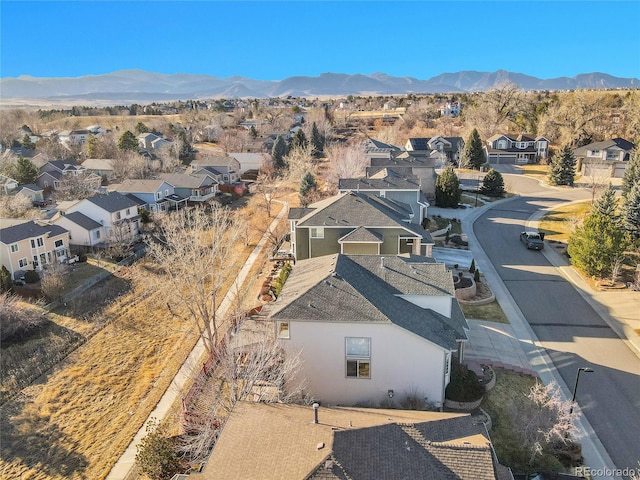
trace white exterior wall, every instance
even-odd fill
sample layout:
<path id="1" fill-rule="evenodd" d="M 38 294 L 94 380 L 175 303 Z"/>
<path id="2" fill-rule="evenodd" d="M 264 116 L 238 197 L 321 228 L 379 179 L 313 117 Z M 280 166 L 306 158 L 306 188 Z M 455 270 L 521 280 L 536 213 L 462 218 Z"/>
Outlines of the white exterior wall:
<path id="1" fill-rule="evenodd" d="M 290 339 L 280 340 L 289 355 L 301 351 L 302 367 L 297 380 L 306 379 L 306 387 L 304 391 L 316 399 L 329 404 L 352 405 L 369 401 L 376 405 L 387 398 L 388 390 L 394 390 L 394 399 L 398 400 L 406 393 L 415 391 L 426 397 L 428 402 L 440 404 L 444 401 L 444 389 L 450 378 L 445 373 L 446 350 L 424 339 L 393 324 L 300 322 L 290 322 Z M 371 378 L 346 378 L 346 337 L 371 337 Z"/>
<path id="2" fill-rule="evenodd" d="M 94 230 L 88 231 L 77 224 L 67 219 L 63 215 L 54 222 L 55 224 L 64 228 L 70 232 L 70 244 L 74 245 L 93 246 L 101 242 L 106 241 L 106 236 L 103 227 Z M 99 239 L 96 235 L 96 231 L 99 231 Z"/>
<path id="3" fill-rule="evenodd" d="M 431 309 L 451 319 L 451 309 L 452 297 L 444 295 L 433 296 L 421 295 L 397 295 L 400 297 L 424 309 Z"/>
<path id="4" fill-rule="evenodd" d="M 111 213 L 99 207 L 88 200 L 84 200 L 69 208 L 67 212 L 70 213 L 78 211 L 90 218 L 102 224 L 107 234 L 112 228 L 113 222 L 118 221 L 116 212 Z M 125 209 L 119 211 L 121 217 L 120 220 L 136 217 L 138 213 L 136 205 L 129 208 L 129 214 L 127 214 Z M 138 231 L 132 232 L 132 235 L 137 235 Z"/>

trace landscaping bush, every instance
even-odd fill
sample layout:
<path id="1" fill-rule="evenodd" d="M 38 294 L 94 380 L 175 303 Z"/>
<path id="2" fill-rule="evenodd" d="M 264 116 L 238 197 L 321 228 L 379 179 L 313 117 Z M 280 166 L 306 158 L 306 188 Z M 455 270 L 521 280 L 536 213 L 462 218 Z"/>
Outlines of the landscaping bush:
<path id="1" fill-rule="evenodd" d="M 78 262 L 87 262 L 87 254 L 83 252 L 82 252 L 78 254 Z"/>
<path id="2" fill-rule="evenodd" d="M 474 274 L 474 281 L 478 284 L 480 280 L 480 271 L 477 269 L 475 269 Z"/>
<path id="3" fill-rule="evenodd" d="M 475 260 L 473 258 L 469 269 L 470 274 L 471 273 L 474 273 L 476 270 L 475 264 Z"/>
<path id="4" fill-rule="evenodd" d="M 287 279 L 292 268 L 290 264 L 286 263 L 282 268 L 280 272 L 277 277 L 273 280 L 272 285 L 274 294 L 277 299 Z"/>
<path id="5" fill-rule="evenodd" d="M 472 402 L 482 398 L 485 392 L 484 388 L 480 383 L 476 373 L 470 370 L 465 366 L 452 362 L 451 380 L 446 389 L 445 395 L 447 399 L 459 402 Z"/>
<path id="6" fill-rule="evenodd" d="M 40 276 L 37 271 L 32 270 L 25 272 L 24 278 L 25 282 L 31 284 L 38 282 L 40 280 Z"/>

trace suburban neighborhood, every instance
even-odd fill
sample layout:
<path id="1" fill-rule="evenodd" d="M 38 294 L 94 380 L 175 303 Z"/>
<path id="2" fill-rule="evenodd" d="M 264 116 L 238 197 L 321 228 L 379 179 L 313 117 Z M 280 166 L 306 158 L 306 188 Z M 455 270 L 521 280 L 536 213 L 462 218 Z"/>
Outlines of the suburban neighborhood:
<path id="1" fill-rule="evenodd" d="M 539 2 L 529 6 L 510 2 L 56 2 L 3 2 L 0 95 L 0 478 L 43 480 L 385 479 L 464 480 L 640 480 L 640 98 L 636 31 L 612 26 L 611 19 L 637 18 L 635 2 Z M 524 25 L 540 27 L 527 41 Z"/>

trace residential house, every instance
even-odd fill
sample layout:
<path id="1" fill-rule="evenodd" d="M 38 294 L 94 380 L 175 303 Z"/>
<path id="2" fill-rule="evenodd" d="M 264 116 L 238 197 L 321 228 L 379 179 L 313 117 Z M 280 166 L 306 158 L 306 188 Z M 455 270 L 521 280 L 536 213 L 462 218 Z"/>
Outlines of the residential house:
<path id="1" fill-rule="evenodd" d="M 44 201 L 44 192 L 42 188 L 36 185 L 32 184 L 27 184 L 20 187 L 20 188 L 16 194 L 24 196 L 30 199 L 32 203 L 37 204 Z"/>
<path id="2" fill-rule="evenodd" d="M 515 136 L 503 134 L 497 134 L 488 139 L 484 148 L 487 161 L 490 164 L 527 164 L 536 163 L 548 156 L 549 140 L 541 136 L 535 138 L 522 134 Z"/>
<path id="3" fill-rule="evenodd" d="M 114 178 L 114 174 L 113 159 L 86 159 L 82 164 L 86 171 L 86 172 L 95 174 L 110 181 Z"/>
<path id="4" fill-rule="evenodd" d="M 241 166 L 238 160 L 229 156 L 209 156 L 198 159 L 192 161 L 190 165 L 191 169 L 191 173 L 203 173 L 199 170 L 206 170 L 221 178 L 216 178 L 222 183 L 228 184 L 237 182 L 240 178 Z"/>
<path id="5" fill-rule="evenodd" d="M 370 178 L 376 175 L 383 169 L 392 170 L 399 176 L 414 177 L 418 177 L 421 189 L 427 198 L 431 199 L 435 198 L 435 184 L 437 176 L 436 169 L 437 164 L 436 159 L 430 157 L 429 152 L 422 151 L 410 152 L 403 151 L 394 155 L 389 159 L 377 158 L 370 159 L 370 166 L 366 170 L 366 177 Z"/>
<path id="6" fill-rule="evenodd" d="M 452 356 L 458 362 L 462 361 L 467 337 L 468 325 L 456 298 L 452 273 L 443 264 L 427 258 L 415 256 L 328 255 L 297 262 L 277 299 L 270 307 L 269 319 L 273 322 L 277 337 L 288 355 L 300 355 L 302 362 L 299 374 L 291 379 L 292 385 L 304 378 L 306 383 L 305 393 L 327 404 L 353 405 L 366 402 L 377 404 L 386 398 L 390 390 L 399 395 L 413 391 L 437 406 L 443 406 L 446 387 L 450 380 Z"/>
<path id="7" fill-rule="evenodd" d="M 418 153 L 427 154 L 431 157 L 443 161 L 445 160 L 449 162 L 457 165 L 464 148 L 465 141 L 460 137 L 449 137 L 436 136 L 429 138 L 409 138 L 405 146 L 405 150 L 415 155 Z"/>
<path id="8" fill-rule="evenodd" d="M 45 225 L 30 221 L 26 222 L 0 229 L 0 251 L 1 263 L 10 272 L 12 279 L 21 278 L 26 270 L 42 270 L 44 266 L 57 262 L 61 263 L 67 260 L 69 253 L 69 231 L 57 225 Z"/>
<path id="9" fill-rule="evenodd" d="M 374 159 L 384 159 L 388 160 L 392 158 L 393 154 L 399 154 L 402 150 L 398 147 L 370 138 L 361 144 L 369 164 Z"/>
<path id="10" fill-rule="evenodd" d="M 259 170 L 265 166 L 270 165 L 272 161 L 270 155 L 266 153 L 243 153 L 234 152 L 227 154 L 231 157 L 236 159 L 239 163 L 239 171 L 241 174 L 249 170 Z"/>
<path id="11" fill-rule="evenodd" d="M 579 171 L 582 175 L 590 177 L 609 178 L 622 178 L 629 160 L 631 153 L 636 147 L 634 143 L 618 137 L 613 139 L 592 143 L 574 150 L 573 153 L 577 161 L 576 171 Z"/>
<path id="12" fill-rule="evenodd" d="M 143 133 L 137 136 L 140 148 L 149 151 L 158 150 L 162 148 L 169 148 L 173 143 L 165 139 L 158 135 L 151 133 Z"/>
<path id="13" fill-rule="evenodd" d="M 86 128 L 87 131 L 91 134 L 97 137 L 101 135 L 106 134 L 111 132 L 112 131 L 108 129 L 99 125 L 91 125 Z"/>
<path id="14" fill-rule="evenodd" d="M 188 199 L 189 202 L 204 202 L 213 198 L 218 192 L 218 182 L 212 174 L 200 173 L 195 174 L 179 173 L 164 173 L 159 175 L 159 178 L 174 186 L 174 193 L 180 197 Z"/>
<path id="15" fill-rule="evenodd" d="M 419 225 L 411 223 L 411 217 L 414 213 L 408 205 L 388 198 L 384 198 L 371 194 L 350 191 L 321 201 L 304 208 L 292 208 L 289 213 L 292 253 L 297 260 L 317 257 L 336 253 L 355 254 L 397 255 L 407 253 L 430 256 L 434 242 L 430 234 Z"/>
<path id="16" fill-rule="evenodd" d="M 66 213 L 80 212 L 89 218 L 99 223 L 104 227 L 105 237 L 106 243 L 116 243 L 123 242 L 132 243 L 140 239 L 140 217 L 138 213 L 138 202 L 118 192 L 114 191 L 104 194 L 99 194 L 82 200 L 70 206 L 66 209 Z"/>
<path id="17" fill-rule="evenodd" d="M 52 223 L 61 227 L 69 231 L 69 241 L 71 245 L 75 245 L 88 247 L 92 247 L 102 245 L 107 239 L 105 228 L 102 224 L 90 218 L 79 211 L 64 214 L 61 212 L 52 218 Z"/>
<path id="18" fill-rule="evenodd" d="M 460 115 L 462 106 L 461 102 L 456 101 L 454 102 L 445 102 L 439 106 L 440 116 L 458 117 Z"/>
<path id="19" fill-rule="evenodd" d="M 421 190 L 418 177 L 408 176 L 406 177 L 398 175 L 390 169 L 383 169 L 371 178 L 355 178 L 339 179 L 338 184 L 338 191 L 341 193 L 346 193 L 350 191 L 360 192 L 375 195 L 382 198 L 386 198 L 406 204 L 410 207 L 412 213 L 410 216 L 411 222 L 420 225 L 427 216 L 427 210 L 429 204 Z"/>
<path id="20" fill-rule="evenodd" d="M 121 183 L 110 186 L 110 191 L 116 191 L 122 194 L 134 196 L 142 201 L 147 205 L 150 212 L 164 212 L 185 207 L 187 200 L 186 198 L 175 194 L 174 186 L 162 179 L 127 179 Z"/>
<path id="21" fill-rule="evenodd" d="M 202 473 L 192 473 L 193 480 L 231 480 L 245 478 L 268 480 L 397 479 L 514 480 L 511 471 L 499 463 L 485 425 L 467 414 L 390 409 L 357 408 L 301 405 L 239 401 L 227 418 Z"/>
<path id="22" fill-rule="evenodd" d="M 88 137 L 92 132 L 86 129 L 76 130 L 68 131 L 70 130 L 63 131 L 58 134 L 58 138 L 61 143 L 68 145 L 84 145 L 87 141 Z"/>
<path id="23" fill-rule="evenodd" d="M 0 193 L 7 195 L 11 193 L 17 189 L 19 185 L 17 181 L 5 175 L 0 174 Z"/>
<path id="24" fill-rule="evenodd" d="M 78 176 L 85 173 L 85 168 L 72 159 L 65 160 L 61 160 L 47 161 L 40 169 L 40 174 L 35 183 L 40 187 L 46 190 L 57 190 L 63 187 L 65 183 L 63 177 L 67 175 L 74 176 Z"/>

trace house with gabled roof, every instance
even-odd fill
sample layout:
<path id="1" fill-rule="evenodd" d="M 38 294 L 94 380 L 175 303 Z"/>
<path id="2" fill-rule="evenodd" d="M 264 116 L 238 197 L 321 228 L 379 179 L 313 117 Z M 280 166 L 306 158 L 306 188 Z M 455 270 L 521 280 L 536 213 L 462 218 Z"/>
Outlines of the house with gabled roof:
<path id="1" fill-rule="evenodd" d="M 190 202 L 204 202 L 213 198 L 218 192 L 218 182 L 213 175 L 203 170 L 202 173 L 194 173 L 190 174 L 184 173 L 163 173 L 159 175 L 159 178 L 173 185 L 175 194 L 187 199 Z"/>
<path id="2" fill-rule="evenodd" d="M 378 196 L 378 197 L 390 199 L 408 205 L 412 212 L 410 215 L 411 222 L 420 225 L 427 215 L 427 210 L 429 203 L 421 189 L 419 178 L 411 175 L 405 176 L 401 176 L 390 169 L 383 169 L 371 177 L 367 178 L 342 178 L 338 180 L 338 191 L 341 193 L 346 193 L 350 191 L 361 192 Z"/>
<path id="3" fill-rule="evenodd" d="M 369 138 L 363 142 L 362 146 L 365 155 L 369 162 L 375 158 L 380 159 L 384 159 L 389 160 L 393 155 L 401 152 L 402 151 L 399 147 L 382 142 L 374 139 Z"/>
<path id="4" fill-rule="evenodd" d="M 322 256 L 335 253 L 356 254 L 395 255 L 406 253 L 430 256 L 434 242 L 430 234 L 419 225 L 411 223 L 412 208 L 404 203 L 370 194 L 351 191 L 328 198 L 304 208 L 292 208 L 289 213 L 292 253 L 297 260 Z"/>
<path id="5" fill-rule="evenodd" d="M 79 201 L 66 208 L 65 213 L 81 212 L 87 217 L 95 221 L 104 227 L 106 242 L 119 242 L 123 241 L 132 242 L 139 240 L 140 236 L 140 216 L 138 213 L 138 202 L 118 192 L 114 191 L 103 194 L 99 194 Z"/>
<path id="6" fill-rule="evenodd" d="M 86 170 L 87 172 L 95 174 L 105 178 L 108 181 L 113 180 L 114 174 L 113 159 L 95 159 L 91 158 L 86 160 L 81 164 Z"/>
<path id="7" fill-rule="evenodd" d="M 0 193 L 6 195 L 10 194 L 18 188 L 19 182 L 14 179 L 0 173 Z"/>
<path id="8" fill-rule="evenodd" d="M 422 192 L 430 199 L 435 198 L 435 184 L 437 176 L 436 172 L 437 160 L 430 157 L 429 152 L 409 152 L 403 151 L 393 155 L 391 159 L 376 158 L 372 158 L 370 162 L 370 166 L 366 168 L 366 177 L 371 178 L 378 174 L 382 169 L 389 169 L 395 172 L 396 175 L 407 177 L 418 177 Z"/>
<path id="9" fill-rule="evenodd" d="M 216 175 L 221 175 L 221 178 L 217 179 L 223 183 L 234 183 L 240 180 L 241 163 L 235 158 L 228 156 L 209 156 L 193 160 L 190 165 L 190 173 L 202 173 L 201 170 L 207 170 Z"/>
<path id="10" fill-rule="evenodd" d="M 154 212 L 165 212 L 176 209 L 183 208 L 186 204 L 187 200 L 186 198 L 176 194 L 173 185 L 162 179 L 126 179 L 122 183 L 113 185 L 108 188 L 112 191 L 116 191 L 125 195 L 132 195 L 144 202 L 148 207 L 149 211 Z"/>
<path id="11" fill-rule="evenodd" d="M 42 188 L 37 185 L 33 184 L 25 184 L 20 187 L 16 193 L 17 195 L 21 195 L 28 198 L 35 204 L 37 204 L 44 201 L 44 192 Z"/>
<path id="12" fill-rule="evenodd" d="M 77 210 L 76 212 L 66 213 L 61 212 L 52 218 L 51 222 L 69 231 L 69 241 L 71 245 L 76 245 L 88 247 L 99 246 L 106 242 L 107 238 L 104 226 L 100 223 L 92 219 Z"/>
<path id="13" fill-rule="evenodd" d="M 525 134 L 516 135 L 496 134 L 487 140 L 484 148 L 486 160 L 490 164 L 526 164 L 537 163 L 540 159 L 548 157 L 549 140 L 542 136 L 533 138 Z"/>
<path id="14" fill-rule="evenodd" d="M 632 151 L 636 148 L 635 144 L 622 138 L 618 137 L 600 142 L 595 142 L 576 149 L 572 151 L 577 161 L 576 170 L 585 176 L 589 176 L 603 178 L 622 178 L 626 169 Z"/>
<path id="15" fill-rule="evenodd" d="M 26 270 L 42 270 L 45 265 L 64 262 L 69 257 L 69 232 L 61 226 L 37 223 L 33 221 L 27 221 L 0 229 L 0 255 L 1 263 L 10 273 L 13 279 L 21 278 Z"/>
<path id="16" fill-rule="evenodd" d="M 421 138 L 413 137 L 408 139 L 405 146 L 405 150 L 414 154 L 428 152 L 430 157 L 439 157 L 448 161 L 456 165 L 464 148 L 465 141 L 460 137 L 449 137 L 435 136 L 428 138 Z"/>
<path id="17" fill-rule="evenodd" d="M 86 173 L 86 169 L 73 159 L 69 159 L 65 160 L 52 160 L 48 161 L 39 169 L 40 173 L 35 183 L 40 187 L 46 190 L 51 189 L 56 190 L 62 187 L 64 182 L 63 177 L 68 175 L 77 176 L 82 175 Z"/>
<path id="18" fill-rule="evenodd" d="M 452 274 L 444 264 L 420 256 L 328 255 L 297 262 L 276 301 L 270 305 L 269 318 L 274 324 L 275 332 L 287 354 L 300 354 L 302 362 L 301 371 L 291 381 L 295 384 L 304 378 L 306 385 L 305 393 L 324 403 L 350 405 L 366 402 L 379 403 L 392 391 L 399 395 L 414 390 L 418 395 L 439 406 L 444 402 L 445 389 L 450 379 L 451 361 L 462 361 L 469 327 L 456 298 Z"/>
<path id="19" fill-rule="evenodd" d="M 485 425 L 468 414 L 431 412 L 410 410 L 336 407 L 321 405 L 316 411 L 312 406 L 274 403 L 259 403 L 243 401 L 237 403 L 226 421 L 202 473 L 192 473 L 193 480 L 233 480 L 244 478 L 268 480 L 403 479 L 514 480 L 511 471 L 499 463 Z"/>

